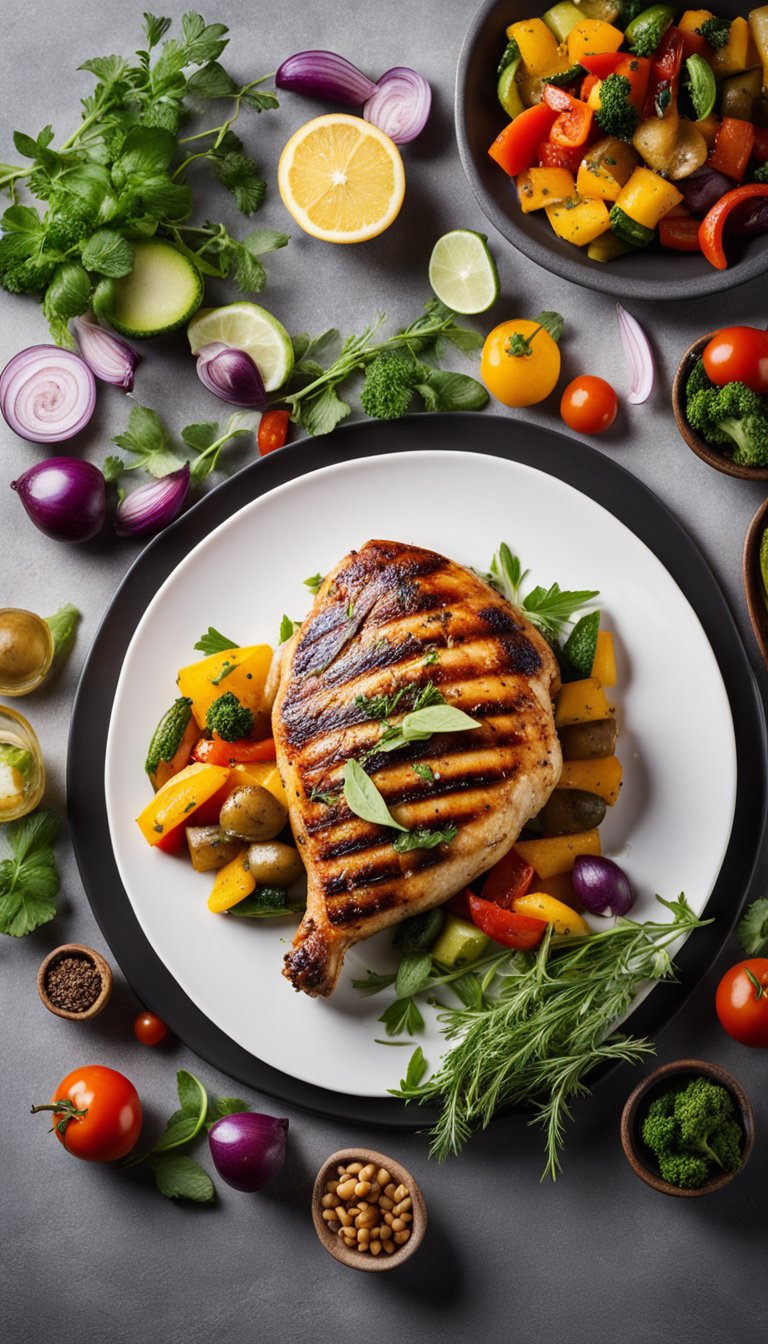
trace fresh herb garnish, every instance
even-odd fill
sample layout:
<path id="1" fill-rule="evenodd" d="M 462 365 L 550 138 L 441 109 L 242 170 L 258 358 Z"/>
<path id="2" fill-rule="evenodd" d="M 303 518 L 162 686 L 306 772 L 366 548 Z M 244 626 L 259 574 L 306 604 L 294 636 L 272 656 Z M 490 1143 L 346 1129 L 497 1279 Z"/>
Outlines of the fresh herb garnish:
<path id="1" fill-rule="evenodd" d="M 364 753 L 364 760 L 380 752 L 389 753 L 411 743 L 428 740 L 435 733 L 449 733 L 469 730 L 479 726 L 479 722 L 456 707 L 442 703 L 426 706 L 421 709 L 416 709 L 406 714 L 399 725 L 387 727 L 375 744 Z"/>
<path id="2" fill-rule="evenodd" d="M 748 908 L 737 927 L 737 935 L 744 950 L 748 956 L 762 956 L 768 954 L 768 899 L 762 898 L 753 902 Z"/>
<path id="3" fill-rule="evenodd" d="M 412 764 L 411 768 L 415 774 L 425 782 L 432 784 L 435 778 L 434 772 L 431 766 L 427 763 L 417 763 Z"/>
<path id="4" fill-rule="evenodd" d="M 389 695 L 381 695 L 370 697 L 359 695 L 355 697 L 355 705 L 371 719 L 385 720 L 391 718 L 401 705 L 415 711 L 433 705 L 445 703 L 445 698 L 431 680 L 422 687 L 415 685 L 406 685 Z"/>
<path id="5" fill-rule="evenodd" d="M 437 650 L 433 648 L 427 652 L 423 660 L 423 666 L 429 666 L 439 662 L 439 654 Z"/>
<path id="6" fill-rule="evenodd" d="M 338 803 L 340 795 L 328 791 L 324 791 L 314 786 L 308 796 L 308 801 L 313 802 L 320 802 L 327 806 L 332 806 Z"/>
<path id="7" fill-rule="evenodd" d="M 293 620 L 285 614 L 283 614 L 280 625 L 279 632 L 279 644 L 282 644 L 292 637 L 295 632 L 300 628 L 301 623 Z"/>
<path id="8" fill-rule="evenodd" d="M 193 647 L 204 654 L 209 655 L 235 648 L 239 646 L 211 626 L 209 626 L 207 632 L 200 637 Z"/>
<path id="9" fill-rule="evenodd" d="M 15 937 L 25 936 L 56 916 L 56 899 L 60 884 L 54 853 L 54 845 L 59 832 L 59 819 L 51 810 L 38 810 L 21 819 L 4 825 L 4 835 L 11 853 L 0 861 L 0 932 Z"/>
<path id="10" fill-rule="evenodd" d="M 456 824 L 450 823 L 441 830 L 416 827 L 405 834 L 397 836 L 393 841 L 393 847 L 398 853 L 403 853 L 418 849 L 432 849 L 443 843 L 448 844 L 459 834 Z"/>
<path id="11" fill-rule="evenodd" d="M 178 470 L 189 460 L 191 482 L 198 484 L 216 468 L 222 449 L 231 441 L 253 431 L 258 423 L 259 415 L 237 412 L 230 416 L 222 430 L 217 422 L 203 422 L 187 426 L 180 432 L 184 444 L 196 454 L 189 458 L 174 444 L 164 423 L 153 409 L 135 405 L 130 412 L 127 430 L 113 438 L 113 442 L 132 455 L 132 460 L 127 461 L 115 455 L 108 456 L 102 466 L 107 481 L 115 481 L 125 472 L 142 469 L 157 478 Z"/>
<path id="12" fill-rule="evenodd" d="M 359 763 L 351 758 L 345 764 L 343 773 L 345 801 L 352 812 L 363 820 L 407 833 L 407 828 L 403 826 L 392 816 L 381 793 Z"/>
<path id="13" fill-rule="evenodd" d="M 304 585 L 308 588 L 313 595 L 317 594 L 324 580 L 324 576 L 319 573 L 310 576 L 303 581 Z"/>
<path id="14" fill-rule="evenodd" d="M 189 12 L 182 16 L 180 37 L 165 39 L 171 20 L 144 14 L 144 47 L 133 60 L 119 55 L 98 56 L 81 63 L 97 79 L 93 93 L 84 99 L 81 125 L 55 149 L 53 128 L 47 125 L 36 137 L 17 131 L 13 136 L 17 152 L 29 165 L 0 165 L 0 187 L 8 189 L 14 202 L 0 220 L 0 283 L 7 291 L 39 294 L 54 337 L 58 344 L 73 346 L 67 321 L 90 308 L 100 312 L 109 308 L 113 281 L 132 271 L 134 239 L 153 235 L 169 239 L 193 258 L 202 273 L 220 278 L 231 274 L 244 292 L 262 289 L 266 277 L 258 254 L 289 241 L 286 235 L 263 229 L 239 242 L 220 224 L 188 225 L 194 198 L 185 176 L 189 165 L 206 161 L 221 184 L 231 192 L 241 213 L 251 215 L 262 203 L 266 189 L 257 166 L 232 128 L 244 106 L 259 112 L 278 106 L 274 93 L 260 90 L 267 76 L 239 84 L 218 61 L 228 42 L 227 27 Z M 178 133 L 190 109 L 188 101 L 230 100 L 228 114 L 222 122 L 183 138 Z M 17 204 L 18 186 L 24 182 L 47 207 L 43 216 L 30 206 Z"/>
<path id="15" fill-rule="evenodd" d="M 54 648 L 52 668 L 54 673 L 58 672 L 67 658 L 74 643 L 80 612 L 73 604 L 69 603 L 60 608 L 54 615 L 45 618 L 53 637 Z"/>
<path id="16" fill-rule="evenodd" d="M 439 1016 L 445 1036 L 452 1045 L 433 1074 L 420 1084 L 406 1081 L 392 1093 L 406 1100 L 441 1105 L 441 1114 L 432 1132 L 431 1152 L 440 1159 L 459 1152 L 473 1133 L 486 1127 L 498 1108 L 516 1104 L 535 1105 L 535 1122 L 545 1130 L 547 1159 L 544 1174 L 556 1178 L 571 1100 L 589 1092 L 584 1079 L 598 1065 L 619 1060 L 633 1064 L 654 1049 L 649 1041 L 612 1033 L 613 1024 L 624 1016 L 639 988 L 647 982 L 673 979 L 675 969 L 666 949 L 683 935 L 711 921 L 698 919 L 682 894 L 676 901 L 658 900 L 672 913 L 671 921 L 639 923 L 623 918 L 602 933 L 558 940 L 549 927 L 537 955 L 510 954 L 506 965 L 497 997 L 478 1010 L 476 1006 L 444 1009 Z"/>
<path id="17" fill-rule="evenodd" d="M 488 579 L 499 592 L 515 605 L 521 607 L 527 617 L 547 638 L 556 639 L 572 620 L 575 613 L 599 595 L 598 590 L 583 590 L 579 591 L 561 590 L 558 584 L 554 583 L 547 589 L 537 585 L 521 600 L 520 588 L 529 571 L 522 571 L 521 562 L 504 542 L 493 558 Z"/>
<path id="18" fill-rule="evenodd" d="M 248 918 L 267 918 L 278 917 L 301 912 L 306 908 L 306 901 L 289 902 L 286 889 L 259 885 L 253 893 L 229 909 L 228 914 Z"/>

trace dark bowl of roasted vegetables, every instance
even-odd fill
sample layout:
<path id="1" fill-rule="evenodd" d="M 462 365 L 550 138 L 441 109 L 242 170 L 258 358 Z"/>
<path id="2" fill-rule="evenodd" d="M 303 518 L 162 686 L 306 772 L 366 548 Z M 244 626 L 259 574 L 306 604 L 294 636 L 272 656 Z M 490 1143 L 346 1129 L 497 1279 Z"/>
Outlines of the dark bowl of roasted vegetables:
<path id="1" fill-rule="evenodd" d="M 548 9 L 526 0 L 486 0 L 471 24 L 459 61 L 456 91 L 456 126 L 461 159 L 474 194 L 487 217 L 519 251 L 552 272 L 593 289 L 636 299 L 694 298 L 736 287 L 768 270 L 768 4 L 750 10 L 733 0 L 722 0 L 714 11 L 631 0 L 560 0 Z"/>
<path id="2" fill-rule="evenodd" d="M 626 1157 L 636 1174 L 653 1189 L 672 1196 L 693 1197 L 713 1193 L 728 1184 L 742 1171 L 752 1151 L 754 1139 L 754 1118 L 749 1099 L 740 1083 L 721 1066 L 701 1060 L 687 1059 L 665 1064 L 644 1078 L 629 1096 L 621 1117 L 621 1139 Z"/>
<path id="3" fill-rule="evenodd" d="M 676 422 L 683 439 L 697 456 L 717 470 L 742 479 L 768 480 L 768 333 L 752 327 L 734 326 L 704 335 L 691 345 L 680 362 L 673 382 L 672 401 Z"/>

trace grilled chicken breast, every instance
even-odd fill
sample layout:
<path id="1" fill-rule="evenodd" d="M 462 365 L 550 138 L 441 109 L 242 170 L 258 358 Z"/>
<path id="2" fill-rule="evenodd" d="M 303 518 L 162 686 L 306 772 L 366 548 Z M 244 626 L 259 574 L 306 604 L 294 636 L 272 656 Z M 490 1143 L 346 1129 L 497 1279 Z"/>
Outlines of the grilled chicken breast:
<path id="1" fill-rule="evenodd" d="M 382 929 L 445 901 L 508 852 L 527 820 L 540 811 L 560 776 L 561 753 L 554 725 L 552 699 L 559 687 L 559 671 L 550 647 L 521 613 L 473 572 L 433 552 L 396 542 L 371 541 L 346 557 L 325 580 L 302 627 L 283 649 L 273 713 L 278 765 L 289 799 L 291 825 L 308 873 L 307 909 L 282 972 L 298 990 L 325 997 L 333 991 L 347 948 Z M 389 753 L 372 751 L 386 725 L 379 716 L 387 706 L 370 700 L 403 692 L 388 723 L 398 723 L 430 683 L 451 704 L 471 715 L 479 725 L 467 731 L 437 734 Z M 364 766 L 396 819 L 407 828 L 458 829 L 450 842 L 400 853 L 392 846 L 398 832 L 356 817 L 344 801 L 342 773 L 346 761 L 368 753 Z"/>

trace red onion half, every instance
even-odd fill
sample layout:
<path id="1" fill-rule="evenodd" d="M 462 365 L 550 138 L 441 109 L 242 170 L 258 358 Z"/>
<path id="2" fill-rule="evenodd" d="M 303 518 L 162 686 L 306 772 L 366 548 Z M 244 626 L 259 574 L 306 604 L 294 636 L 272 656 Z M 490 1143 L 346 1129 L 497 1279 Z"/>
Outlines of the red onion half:
<path id="1" fill-rule="evenodd" d="M 137 351 L 117 336 L 101 327 L 92 316 L 84 315 L 73 320 L 73 325 L 82 357 L 92 371 L 99 379 L 128 391 L 133 390 L 135 369 L 142 358 Z"/>
<path id="2" fill-rule="evenodd" d="M 215 1167 L 222 1179 L 235 1189 L 246 1192 L 256 1192 L 265 1187 L 280 1171 L 284 1162 L 289 1120 L 258 1113 L 242 1112 L 223 1117 L 214 1123 L 209 1132 L 209 1146 Z"/>
<path id="3" fill-rule="evenodd" d="M 332 52 L 323 50 L 308 50 L 291 55 L 281 65 L 275 75 L 276 87 L 293 91 L 351 106 L 360 106 L 376 92 L 376 85 L 344 57 Z"/>
<path id="4" fill-rule="evenodd" d="M 585 909 L 594 914 L 626 915 L 634 903 L 634 896 L 625 872 L 613 860 L 599 856 L 581 855 L 575 859 L 572 875 L 572 881 L 574 892 Z"/>
<path id="5" fill-rule="evenodd" d="M 138 537 L 162 530 L 178 516 L 182 509 L 188 492 L 190 479 L 190 468 L 187 462 L 182 468 L 141 486 L 127 494 L 117 507 L 115 519 L 115 532 L 124 537 Z"/>
<path id="6" fill-rule="evenodd" d="M 36 464 L 11 483 L 11 488 L 17 492 L 32 522 L 46 535 L 54 539 L 69 542 L 84 542 L 95 536 L 103 526 L 106 507 L 106 491 L 104 475 L 92 464 L 77 458 L 57 457 Z"/>
<path id="7" fill-rule="evenodd" d="M 241 408 L 265 409 L 267 403 L 267 397 L 262 376 L 255 362 L 247 352 L 217 341 L 201 347 L 197 355 L 197 373 L 203 385 L 221 399 Z"/>
<path id="8" fill-rule="evenodd" d="M 363 111 L 364 118 L 375 125 L 397 144 L 409 143 L 422 133 L 427 122 L 431 108 L 431 88 L 426 79 L 417 72 L 407 67 L 395 67 L 384 73 L 378 81 L 376 89 L 365 104 Z"/>
<path id="9" fill-rule="evenodd" d="M 38 443 L 55 443 L 71 438 L 89 422 L 95 409 L 96 387 L 94 376 L 87 364 L 76 353 L 51 345 L 38 345 L 21 351 L 11 359 L 0 374 L 0 409 L 11 429 L 22 437 Z"/>

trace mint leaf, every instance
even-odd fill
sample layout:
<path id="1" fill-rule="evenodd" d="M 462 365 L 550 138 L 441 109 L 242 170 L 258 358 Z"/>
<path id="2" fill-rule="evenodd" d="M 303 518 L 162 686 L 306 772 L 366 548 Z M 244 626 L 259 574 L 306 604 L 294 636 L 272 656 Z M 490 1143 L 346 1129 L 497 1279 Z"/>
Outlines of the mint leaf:
<path id="1" fill-rule="evenodd" d="M 158 1157 L 152 1160 L 152 1165 L 156 1185 L 161 1194 L 170 1199 L 181 1198 L 200 1203 L 212 1201 L 215 1197 L 215 1190 L 211 1179 L 201 1166 L 188 1156 L 180 1155 Z"/>
<path id="2" fill-rule="evenodd" d="M 415 388 L 424 401 L 426 409 L 435 412 L 448 412 L 458 410 L 479 410 L 487 405 L 489 398 L 487 390 L 475 379 L 467 375 L 438 369 L 431 369 Z"/>
<path id="3" fill-rule="evenodd" d="M 768 952 L 768 899 L 762 898 L 753 902 L 748 908 L 737 927 L 737 935 L 744 950 L 748 956 L 765 956 Z"/>
<path id="4" fill-rule="evenodd" d="M 208 655 L 239 647 L 235 642 L 230 640 L 219 632 L 214 627 L 209 626 L 207 632 L 194 644 L 194 649 Z"/>
<path id="5" fill-rule="evenodd" d="M 279 644 L 282 644 L 292 637 L 292 636 L 299 627 L 301 623 L 293 620 L 285 614 L 283 614 L 280 625 L 279 632 Z"/>
<path id="6" fill-rule="evenodd" d="M 344 785 L 344 797 L 348 807 L 357 816 L 366 821 L 391 828 L 401 832 L 406 832 L 407 828 L 403 826 L 392 816 L 379 790 L 356 760 L 350 759 L 345 764 L 343 773 Z"/>
<path id="7" fill-rule="evenodd" d="M 424 1029 L 424 1019 L 414 999 L 396 999 L 377 1019 L 384 1024 L 387 1035 L 393 1036 L 406 1033 L 412 1035 Z"/>
<path id="8" fill-rule="evenodd" d="M 84 245 L 81 254 L 82 264 L 88 270 L 113 278 L 117 278 L 127 275 L 132 271 L 134 263 L 134 251 L 128 242 L 118 233 L 109 229 L 101 229 L 92 235 Z"/>
<path id="9" fill-rule="evenodd" d="M 216 1121 L 228 1115 L 239 1114 L 251 1111 L 251 1104 L 243 1099 L 232 1097 L 223 1097 L 221 1098 L 212 1098 L 209 1104 L 208 1117 L 205 1127 L 209 1130 Z"/>
<path id="10" fill-rule="evenodd" d="M 238 87 L 235 81 L 217 61 L 212 61 L 191 74 L 187 81 L 186 91 L 193 96 L 203 99 L 212 99 L 228 97 L 234 95 L 237 91 Z"/>
<path id="11" fill-rule="evenodd" d="M 401 960 L 396 974 L 395 987 L 396 996 L 401 999 L 408 998 L 420 992 L 426 987 L 432 972 L 432 957 L 426 952 L 415 952 L 405 955 Z"/>
<path id="12" fill-rule="evenodd" d="M 54 665 L 58 668 L 68 655 L 74 642 L 77 624 L 80 617 L 80 611 L 71 603 L 62 607 L 53 616 L 44 618 L 51 631 L 54 643 Z"/>
<path id="13" fill-rule="evenodd" d="M 182 1069 L 177 1072 L 177 1089 L 180 1105 L 183 1111 L 196 1117 L 201 1117 L 200 1125 L 205 1117 L 208 1101 L 206 1089 L 196 1077 L 187 1071 Z"/>
<path id="14" fill-rule="evenodd" d="M 319 573 L 319 572 L 303 580 L 304 585 L 308 588 L 313 595 L 317 594 L 324 581 L 324 576 Z"/>
<path id="15" fill-rule="evenodd" d="M 403 835 L 398 835 L 392 842 L 395 850 L 399 853 L 404 853 L 418 849 L 432 849 L 443 843 L 450 843 L 458 833 L 458 829 L 453 823 L 449 823 L 443 830 L 416 827 Z"/>
<path id="16" fill-rule="evenodd" d="M 126 465 L 126 470 L 142 467 L 153 476 L 159 478 L 180 468 L 184 463 L 171 448 L 169 436 L 159 416 L 149 408 L 135 405 L 130 413 L 127 430 L 116 436 L 111 440 L 124 450 L 133 454 L 136 460 Z"/>
<path id="17" fill-rule="evenodd" d="M 53 919 L 56 913 L 56 899 L 60 884 L 53 849 L 59 830 L 59 818 L 50 810 L 39 810 L 20 820 L 6 824 L 3 831 L 12 855 L 0 861 L 0 932 L 16 937 L 24 936 Z"/>
<path id="18" fill-rule="evenodd" d="M 401 1082 L 400 1086 L 403 1091 L 417 1088 L 427 1070 L 427 1062 L 424 1056 L 422 1048 L 419 1045 L 415 1050 L 410 1059 L 407 1068 L 405 1077 Z"/>

